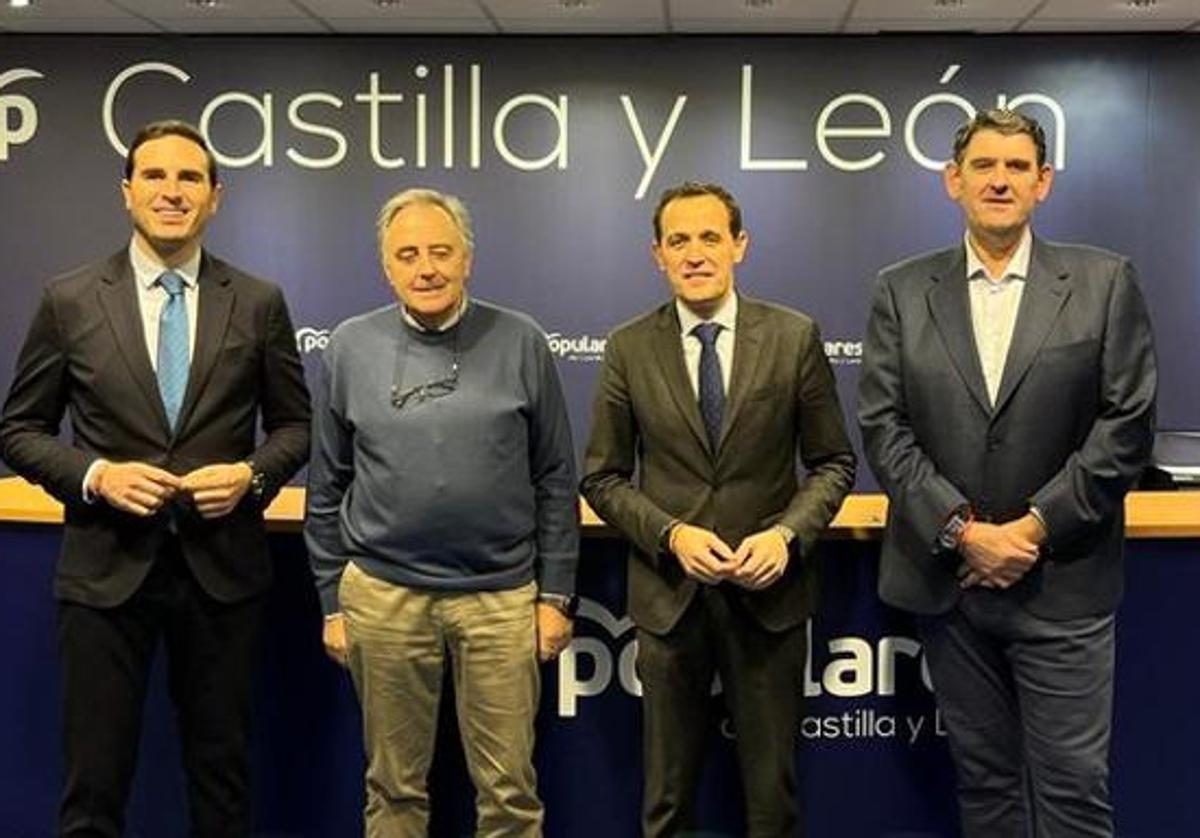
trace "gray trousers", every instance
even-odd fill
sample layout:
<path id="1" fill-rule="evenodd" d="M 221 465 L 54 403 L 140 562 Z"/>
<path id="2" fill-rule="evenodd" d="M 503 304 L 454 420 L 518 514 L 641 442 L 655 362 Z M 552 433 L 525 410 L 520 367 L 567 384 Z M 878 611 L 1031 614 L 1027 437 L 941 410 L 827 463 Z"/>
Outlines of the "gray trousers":
<path id="1" fill-rule="evenodd" d="M 1115 620 L 1113 614 L 1060 621 L 1036 617 L 1002 592 L 973 588 L 949 613 L 920 619 L 920 630 L 938 703 L 956 767 L 963 838 L 1069 838 L 1114 835 L 1109 789 L 1108 751 L 1111 731 Z"/>

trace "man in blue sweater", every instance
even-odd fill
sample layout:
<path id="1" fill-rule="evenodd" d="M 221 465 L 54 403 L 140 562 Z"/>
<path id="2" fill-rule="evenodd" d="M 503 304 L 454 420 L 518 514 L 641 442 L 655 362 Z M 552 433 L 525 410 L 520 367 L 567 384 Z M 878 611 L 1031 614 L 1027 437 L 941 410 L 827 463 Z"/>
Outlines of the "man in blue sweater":
<path id="1" fill-rule="evenodd" d="M 365 823 L 368 835 L 426 835 L 429 811 L 426 781 L 435 740 L 437 707 L 445 666 L 452 668 L 460 732 L 478 798 L 478 834 L 540 836 L 543 815 L 532 764 L 534 718 L 539 694 L 538 659 L 550 660 L 571 641 L 579 526 L 573 447 L 561 386 L 544 335 L 530 317 L 467 297 L 464 286 L 470 271 L 473 239 L 468 214 L 459 199 L 430 190 L 410 188 L 386 202 L 377 221 L 383 269 L 399 302 L 348 320 L 333 330 L 317 386 L 305 534 L 324 613 L 323 643 L 331 658 L 349 667 L 362 707 L 367 755 Z"/>

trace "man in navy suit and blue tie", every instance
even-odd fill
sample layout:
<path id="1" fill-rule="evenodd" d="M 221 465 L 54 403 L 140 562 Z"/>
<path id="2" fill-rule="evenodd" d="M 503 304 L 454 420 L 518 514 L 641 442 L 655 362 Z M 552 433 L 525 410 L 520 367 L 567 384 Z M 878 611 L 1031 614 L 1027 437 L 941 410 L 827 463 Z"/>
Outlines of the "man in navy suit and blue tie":
<path id="1" fill-rule="evenodd" d="M 979 114 L 959 129 L 943 179 L 949 196 L 962 207 L 967 232 L 955 246 L 885 268 L 875 287 L 860 379 L 859 418 L 869 462 L 890 500 L 879 582 L 883 600 L 918 614 L 925 653 L 956 766 L 963 833 L 969 838 L 1113 835 L 1107 758 L 1113 709 L 1114 615 L 1123 589 L 1123 498 L 1149 460 L 1153 432 L 1157 372 L 1150 324 L 1133 265 L 1124 257 L 1094 248 L 1053 243 L 1032 234 L 1029 222 L 1035 206 L 1049 196 L 1053 178 L 1042 129 L 1031 117 L 996 109 Z"/>
<path id="2" fill-rule="evenodd" d="M 0 423 L 3 457 L 21 476 L 44 487 L 65 506 L 65 527 L 55 581 L 63 708 L 64 787 L 57 828 L 60 836 L 121 836 L 134 769 L 147 679 L 159 640 L 166 646 L 169 688 L 177 713 L 193 836 L 249 836 L 252 830 L 247 753 L 253 660 L 271 567 L 262 515 L 264 506 L 306 459 L 311 410 L 289 316 L 281 291 L 203 251 L 201 238 L 221 199 L 216 163 L 201 134 L 188 124 L 169 120 L 144 126 L 130 145 L 121 189 L 133 226 L 132 241 L 114 255 L 48 282 L 22 348 Z M 71 435 L 59 437 L 60 422 L 69 413 Z"/>

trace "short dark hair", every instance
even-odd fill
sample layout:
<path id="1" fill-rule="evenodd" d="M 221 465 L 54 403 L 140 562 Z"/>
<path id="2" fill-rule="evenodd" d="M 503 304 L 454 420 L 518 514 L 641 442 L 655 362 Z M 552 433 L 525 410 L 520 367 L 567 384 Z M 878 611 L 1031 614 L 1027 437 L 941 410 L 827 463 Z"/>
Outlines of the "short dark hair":
<path id="1" fill-rule="evenodd" d="M 1006 136 L 1010 136 L 1023 134 L 1029 136 L 1035 144 L 1037 157 L 1037 165 L 1040 169 L 1046 162 L 1046 141 L 1044 131 L 1036 119 L 1012 110 L 996 108 L 977 113 L 974 117 L 960 126 L 955 133 L 953 147 L 953 158 L 956 164 L 961 164 L 967 146 L 974 135 L 982 130 L 991 130 Z"/>
<path id="2" fill-rule="evenodd" d="M 148 123 L 140 128 L 129 147 L 124 166 L 124 179 L 130 180 L 134 172 L 134 160 L 137 149 L 146 142 L 168 136 L 178 136 L 192 141 L 204 151 L 208 166 L 209 185 L 216 186 L 218 182 L 218 168 L 216 159 L 206 140 L 197 128 L 182 120 L 168 119 Z"/>
<path id="3" fill-rule="evenodd" d="M 661 241 L 662 234 L 661 223 L 662 215 L 667 205 L 676 200 L 695 197 L 712 196 L 720 200 L 728 211 L 730 222 L 730 232 L 735 238 L 742 233 L 742 215 L 739 205 L 731 193 L 723 187 L 714 183 L 686 181 L 679 185 L 669 188 L 662 192 L 653 216 L 654 241 Z"/>

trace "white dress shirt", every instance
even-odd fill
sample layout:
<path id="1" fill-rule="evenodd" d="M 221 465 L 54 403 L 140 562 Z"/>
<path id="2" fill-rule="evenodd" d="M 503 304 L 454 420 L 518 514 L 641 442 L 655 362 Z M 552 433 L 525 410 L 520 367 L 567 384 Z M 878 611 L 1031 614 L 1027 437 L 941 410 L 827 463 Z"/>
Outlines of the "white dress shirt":
<path id="1" fill-rule="evenodd" d="M 706 322 L 718 323 L 723 327 L 718 333 L 715 345 L 721 368 L 723 391 L 728 395 L 734 354 L 734 334 L 738 303 L 736 293 L 731 292 L 711 318 L 704 320 L 691 311 L 684 303 L 677 299 L 675 303 L 680 325 L 682 345 L 685 365 L 693 392 L 698 399 L 699 387 L 699 367 L 702 344 L 698 336 L 691 333 L 697 325 Z"/>
<path id="2" fill-rule="evenodd" d="M 1016 249 L 999 277 L 990 276 L 976 252 L 968 234 L 963 237 L 966 250 L 967 271 L 973 332 L 990 402 L 994 406 L 1004 369 L 1014 330 L 1031 258 L 1032 236 L 1027 226 Z"/>
<path id="3" fill-rule="evenodd" d="M 144 341 L 152 368 L 157 372 L 159 324 L 162 309 L 169 297 L 165 288 L 158 284 L 158 278 L 169 269 L 159 260 L 141 249 L 135 240 L 130 242 L 129 257 L 133 272 Z M 189 343 L 189 363 L 194 354 L 200 291 L 198 277 L 202 251 L 198 249 L 184 264 L 172 269 L 183 280 Z M 84 476 L 82 487 L 82 496 L 86 503 L 93 503 L 95 498 L 89 489 L 95 469 L 108 462 L 102 458 L 97 458 L 89 466 Z"/>
<path id="4" fill-rule="evenodd" d="M 159 325 L 161 313 L 169 297 L 168 293 L 158 282 L 159 277 L 168 270 L 172 270 L 183 279 L 189 342 L 189 361 L 194 354 L 200 289 L 197 281 L 202 254 L 199 248 L 183 265 L 170 269 L 157 259 L 144 252 L 136 242 L 132 242 L 129 249 L 130 259 L 134 274 L 145 342 L 152 367 L 157 372 Z"/>

